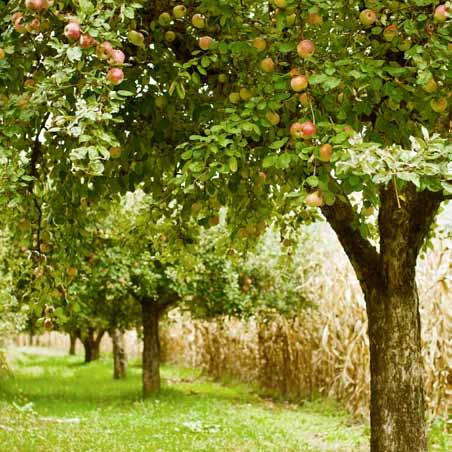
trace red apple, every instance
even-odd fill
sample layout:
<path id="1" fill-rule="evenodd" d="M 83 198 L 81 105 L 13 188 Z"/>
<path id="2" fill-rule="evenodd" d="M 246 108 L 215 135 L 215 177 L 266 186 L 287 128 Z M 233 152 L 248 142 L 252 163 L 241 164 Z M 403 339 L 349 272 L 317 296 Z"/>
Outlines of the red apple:
<path id="1" fill-rule="evenodd" d="M 204 36 L 200 38 L 199 39 L 199 47 L 203 50 L 207 51 L 213 42 L 213 39 L 209 36 Z"/>
<path id="2" fill-rule="evenodd" d="M 263 72 L 269 73 L 273 72 L 275 68 L 275 64 L 272 58 L 268 57 L 264 59 L 263 59 L 260 64 L 260 67 Z"/>
<path id="3" fill-rule="evenodd" d="M 315 51 L 315 47 L 314 43 L 310 40 L 303 40 L 301 41 L 300 41 L 297 47 L 297 51 L 299 56 L 303 58 L 307 58 L 311 57 L 314 53 Z"/>
<path id="4" fill-rule="evenodd" d="M 293 138 L 303 138 L 303 134 L 304 128 L 303 124 L 298 122 L 293 124 L 292 125 L 290 128 L 290 133 Z"/>
<path id="5" fill-rule="evenodd" d="M 306 122 L 302 123 L 303 131 L 303 138 L 309 138 L 317 133 L 317 130 L 315 125 L 310 121 L 304 121 Z"/>
<path id="6" fill-rule="evenodd" d="M 115 65 L 120 65 L 124 63 L 125 59 L 125 55 L 122 51 L 117 49 L 113 49 L 110 54 L 108 61 L 110 64 Z"/>
<path id="7" fill-rule="evenodd" d="M 87 49 L 92 47 L 96 44 L 96 40 L 91 36 L 88 34 L 82 34 L 80 37 L 80 47 L 84 49 Z"/>
<path id="8" fill-rule="evenodd" d="M 27 31 L 25 26 L 23 24 L 23 16 L 21 15 L 19 16 L 18 16 L 14 23 L 14 26 L 15 30 L 19 33 L 24 33 Z"/>
<path id="9" fill-rule="evenodd" d="M 328 162 L 331 160 L 333 152 L 333 149 L 331 145 L 327 143 L 321 146 L 319 150 L 319 157 L 322 162 Z"/>
<path id="10" fill-rule="evenodd" d="M 112 68 L 108 71 L 107 76 L 107 80 L 114 85 L 118 85 L 122 82 L 124 78 L 124 74 L 121 68 Z"/>
<path id="11" fill-rule="evenodd" d="M 312 207 L 319 207 L 323 206 L 323 193 L 319 190 L 317 190 L 307 195 L 304 202 L 307 206 Z"/>
<path id="12" fill-rule="evenodd" d="M 196 28 L 201 29 L 205 27 L 205 18 L 203 15 L 199 14 L 195 14 L 192 18 L 192 25 Z"/>
<path id="13" fill-rule="evenodd" d="M 81 34 L 81 29 L 79 23 L 75 22 L 69 22 L 71 23 L 67 24 L 64 30 L 64 34 L 66 38 L 72 41 L 77 40 L 80 38 Z"/>
<path id="14" fill-rule="evenodd" d="M 377 16 L 375 12 L 373 10 L 369 9 L 364 9 L 366 10 L 361 11 L 359 17 L 360 23 L 367 27 L 373 25 L 377 20 Z"/>
<path id="15" fill-rule="evenodd" d="M 47 7 L 45 0 L 25 0 L 25 4 L 26 8 L 32 10 L 36 11 L 40 11 Z"/>
<path id="16" fill-rule="evenodd" d="M 399 35 L 399 31 L 397 25 L 393 24 L 391 24 L 385 28 L 383 34 L 383 38 L 388 42 L 390 42 Z"/>
<path id="17" fill-rule="evenodd" d="M 299 75 L 291 79 L 291 88 L 296 92 L 300 92 L 306 89 L 308 85 L 308 77 L 305 75 Z"/>
<path id="18" fill-rule="evenodd" d="M 448 10 L 445 4 L 444 4 L 437 6 L 434 13 L 434 20 L 437 22 L 444 22 L 447 20 L 448 16 Z"/>

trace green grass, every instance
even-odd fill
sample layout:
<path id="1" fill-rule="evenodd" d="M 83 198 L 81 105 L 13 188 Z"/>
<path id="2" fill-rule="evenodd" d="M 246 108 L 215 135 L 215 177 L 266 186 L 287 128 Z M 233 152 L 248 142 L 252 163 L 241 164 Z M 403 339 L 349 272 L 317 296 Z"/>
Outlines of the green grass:
<path id="1" fill-rule="evenodd" d="M 15 355 L 12 375 L 0 381 L 0 451 L 36 452 L 45 451 L 122 451 L 244 451 L 352 451 L 356 452 L 368 450 L 367 428 L 351 425 L 347 416 L 332 403 L 324 401 L 306 402 L 302 406 L 263 400 L 250 387 L 235 384 L 221 385 L 201 376 L 199 371 L 166 366 L 162 370 L 165 385 L 160 395 L 145 402 L 140 400 L 141 371 L 137 362 L 130 365 L 127 381 L 113 381 L 111 360 L 107 358 L 87 366 L 81 363 L 81 357 L 54 356 L 20 349 Z"/>

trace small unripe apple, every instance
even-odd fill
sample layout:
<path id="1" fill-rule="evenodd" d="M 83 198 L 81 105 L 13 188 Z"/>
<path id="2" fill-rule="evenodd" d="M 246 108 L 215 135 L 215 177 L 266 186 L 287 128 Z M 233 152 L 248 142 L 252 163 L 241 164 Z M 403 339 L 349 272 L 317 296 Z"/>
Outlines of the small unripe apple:
<path id="1" fill-rule="evenodd" d="M 251 99 L 252 98 L 252 94 L 250 90 L 244 87 L 242 88 L 241 88 L 239 93 L 242 100 L 247 101 Z"/>
<path id="2" fill-rule="evenodd" d="M 76 22 L 71 22 L 66 25 L 64 30 L 64 34 L 66 38 L 72 41 L 79 40 L 79 39 L 81 35 L 81 31 L 80 24 Z"/>
<path id="3" fill-rule="evenodd" d="M 45 318 L 43 323 L 44 327 L 47 331 L 51 331 L 53 328 L 53 321 L 49 318 Z"/>
<path id="4" fill-rule="evenodd" d="M 282 9 L 286 8 L 287 4 L 287 0 L 274 0 L 274 2 L 275 6 Z"/>
<path id="5" fill-rule="evenodd" d="M 310 107 L 310 106 L 312 103 L 312 99 L 310 95 L 306 93 L 302 93 L 299 97 L 299 100 L 302 106 L 306 108 Z"/>
<path id="6" fill-rule="evenodd" d="M 201 211 L 203 207 L 203 203 L 201 202 L 196 202 L 191 205 L 191 210 L 192 214 L 196 215 L 197 214 Z"/>
<path id="7" fill-rule="evenodd" d="M 361 211 L 362 215 L 366 216 L 367 217 L 372 216 L 374 212 L 374 208 L 371 206 L 364 206 Z"/>
<path id="8" fill-rule="evenodd" d="M 219 82 L 223 84 L 228 82 L 229 79 L 227 74 L 221 73 L 223 74 L 219 74 L 218 79 Z"/>
<path id="9" fill-rule="evenodd" d="M 192 25 L 196 28 L 201 29 L 205 27 L 205 18 L 203 15 L 199 14 L 195 14 L 192 18 Z"/>
<path id="10" fill-rule="evenodd" d="M 258 180 L 257 180 L 259 184 L 263 184 L 265 182 L 267 178 L 267 174 L 265 172 L 261 171 L 258 174 Z"/>
<path id="11" fill-rule="evenodd" d="M 36 81 L 32 79 L 26 79 L 24 82 L 24 87 L 30 89 L 34 88 L 36 85 Z"/>
<path id="12" fill-rule="evenodd" d="M 448 12 L 447 8 L 445 4 L 443 4 L 438 6 L 437 6 L 434 13 L 434 20 L 437 22 L 444 22 L 446 21 L 448 16 Z"/>
<path id="13" fill-rule="evenodd" d="M 391 24 L 385 28 L 383 34 L 383 38 L 388 42 L 390 42 L 399 35 L 399 31 L 397 25 L 393 24 Z"/>
<path id="14" fill-rule="evenodd" d="M 278 113 L 269 111 L 269 112 L 266 113 L 266 119 L 274 126 L 278 125 L 280 122 L 280 116 Z"/>
<path id="15" fill-rule="evenodd" d="M 3 60 L 4 59 L 6 55 L 4 49 L 2 48 L 0 48 L 0 60 Z"/>
<path id="16" fill-rule="evenodd" d="M 173 8 L 173 14 L 176 19 L 180 19 L 184 18 L 187 12 L 187 8 L 183 5 L 178 5 Z"/>
<path id="17" fill-rule="evenodd" d="M 265 39 L 258 37 L 254 39 L 252 44 L 254 48 L 255 48 L 259 51 L 257 52 L 262 52 L 266 50 L 267 46 Z"/>
<path id="18" fill-rule="evenodd" d="M 155 104 L 157 108 L 162 109 L 167 105 L 167 101 L 166 97 L 162 96 L 159 96 L 155 98 Z"/>
<path id="19" fill-rule="evenodd" d="M 111 43 L 107 41 L 105 41 L 98 46 L 96 50 L 96 55 L 102 60 L 107 60 L 110 56 L 112 54 L 113 48 Z"/>
<path id="20" fill-rule="evenodd" d="M 430 101 L 430 105 L 433 111 L 437 112 L 438 113 L 442 113 L 447 110 L 448 104 L 447 99 L 443 97 L 438 99 L 433 99 Z"/>
<path id="21" fill-rule="evenodd" d="M 113 65 L 120 65 L 124 63 L 125 59 L 125 55 L 122 51 L 117 49 L 113 49 L 110 54 L 109 57 L 108 62 Z"/>
<path id="22" fill-rule="evenodd" d="M 307 206 L 312 207 L 319 207 L 323 206 L 324 202 L 323 201 L 323 193 L 319 190 L 317 190 L 307 195 L 304 202 Z"/>
<path id="23" fill-rule="evenodd" d="M 171 43 L 175 41 L 176 39 L 176 33 L 174 31 L 170 30 L 165 32 L 164 38 L 166 42 Z"/>
<path id="24" fill-rule="evenodd" d="M 292 27 L 295 24 L 296 18 L 297 17 L 295 13 L 293 14 L 291 14 L 286 17 L 286 22 L 288 27 Z"/>
<path id="25" fill-rule="evenodd" d="M 423 89 L 428 93 L 432 93 L 436 92 L 438 87 L 436 81 L 432 78 L 430 78 L 427 82 L 422 85 Z"/>
<path id="26" fill-rule="evenodd" d="M 263 72 L 269 73 L 273 72 L 275 68 L 275 64 L 272 58 L 268 57 L 264 59 L 263 59 L 260 64 L 260 67 Z"/>
<path id="27" fill-rule="evenodd" d="M 88 34 L 82 34 L 80 37 L 80 47 L 84 49 L 87 49 L 92 47 L 96 44 L 96 40 L 91 36 Z"/>
<path id="28" fill-rule="evenodd" d="M 66 271 L 68 276 L 72 278 L 76 277 L 78 273 L 78 271 L 76 267 L 71 267 L 73 266 L 69 267 L 68 267 Z"/>
<path id="29" fill-rule="evenodd" d="M 322 25 L 323 21 L 323 17 L 318 13 L 310 13 L 308 16 L 307 20 L 308 24 L 315 26 L 317 26 Z"/>
<path id="30" fill-rule="evenodd" d="M 213 42 L 213 39 L 209 36 L 204 36 L 200 38 L 199 39 L 199 47 L 203 50 L 207 51 Z"/>
<path id="31" fill-rule="evenodd" d="M 46 6 L 46 4 L 44 0 L 25 0 L 25 4 L 26 8 L 31 10 L 38 11 L 39 11 L 43 10 Z"/>
<path id="32" fill-rule="evenodd" d="M 321 146 L 319 150 L 319 159 L 323 162 L 328 162 L 331 160 L 333 152 L 333 149 L 331 145 L 327 143 Z"/>
<path id="33" fill-rule="evenodd" d="M 132 30 L 128 32 L 128 38 L 129 42 L 136 46 L 141 47 L 144 45 L 144 35 L 141 33 L 134 30 Z"/>
<path id="34" fill-rule="evenodd" d="M 164 12 L 162 13 L 161 13 L 158 19 L 159 24 L 163 27 L 169 26 L 171 22 L 171 16 L 168 12 Z"/>
<path id="35" fill-rule="evenodd" d="M 307 58 L 311 57 L 314 53 L 315 51 L 315 47 L 314 43 L 310 40 L 303 40 L 301 41 L 300 41 L 297 47 L 297 51 L 299 56 L 303 58 Z"/>
<path id="36" fill-rule="evenodd" d="M 108 71 L 107 75 L 107 79 L 110 83 L 114 85 L 118 85 L 122 82 L 124 78 L 124 74 L 121 68 L 112 68 Z"/>
<path id="37" fill-rule="evenodd" d="M 235 92 L 231 92 L 229 95 L 229 101 L 234 104 L 235 104 L 239 103 L 241 99 L 240 94 L 241 93 Z"/>
<path id="38" fill-rule="evenodd" d="M 375 12 L 373 10 L 369 9 L 364 9 L 366 10 L 361 11 L 359 17 L 360 22 L 365 26 L 367 27 L 373 25 L 377 20 L 377 16 Z"/>
<path id="39" fill-rule="evenodd" d="M 300 92 L 306 89 L 308 85 L 308 77 L 305 75 L 299 75 L 291 79 L 291 88 L 296 92 Z"/>
<path id="40" fill-rule="evenodd" d="M 109 149 L 110 158 L 115 159 L 120 157 L 122 153 L 122 149 L 119 147 L 113 147 Z"/>

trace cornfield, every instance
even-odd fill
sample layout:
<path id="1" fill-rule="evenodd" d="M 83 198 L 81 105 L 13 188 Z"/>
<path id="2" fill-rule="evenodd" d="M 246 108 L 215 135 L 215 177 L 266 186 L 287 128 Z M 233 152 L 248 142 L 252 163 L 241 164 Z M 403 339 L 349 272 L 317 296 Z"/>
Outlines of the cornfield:
<path id="1" fill-rule="evenodd" d="M 369 351 L 365 305 L 362 293 L 346 256 L 337 248 L 332 259 L 322 259 L 322 266 L 315 266 L 315 271 L 303 271 L 307 276 L 303 286 L 317 303 L 317 307 L 304 310 L 290 318 L 275 316 L 270 319 L 255 319 L 244 321 L 224 317 L 215 321 L 196 321 L 177 311 L 170 314 L 169 322 L 162 335 L 163 352 L 168 360 L 203 369 L 208 374 L 217 378 L 228 376 L 241 381 L 255 383 L 264 389 L 294 399 L 305 399 L 320 394 L 337 400 L 358 419 L 367 418 L 370 392 Z M 452 245 L 446 241 L 436 241 L 434 248 L 418 264 L 418 280 L 422 325 L 422 340 L 428 413 L 430 417 L 447 416 L 452 402 Z"/>

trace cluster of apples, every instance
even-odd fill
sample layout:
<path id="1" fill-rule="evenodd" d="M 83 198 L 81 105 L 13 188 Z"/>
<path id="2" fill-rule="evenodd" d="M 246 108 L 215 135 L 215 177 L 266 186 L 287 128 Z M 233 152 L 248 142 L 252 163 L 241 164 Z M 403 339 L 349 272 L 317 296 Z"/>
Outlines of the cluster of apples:
<path id="1" fill-rule="evenodd" d="M 119 85 L 124 79 L 124 72 L 119 66 L 124 64 L 125 60 L 125 55 L 120 49 L 114 49 L 111 43 L 107 41 L 100 43 L 90 35 L 82 32 L 81 26 L 77 20 L 73 19 L 64 27 L 64 34 L 67 39 L 72 42 L 76 42 L 78 41 L 81 48 L 86 49 L 96 47 L 96 54 L 99 59 L 106 60 L 112 66 L 107 73 L 107 80 L 114 85 Z"/>
<path id="2" fill-rule="evenodd" d="M 50 24 L 48 20 L 42 20 L 39 14 L 47 9 L 53 5 L 53 0 L 25 0 L 25 6 L 27 10 L 37 13 L 29 22 L 25 22 L 25 15 L 21 12 L 17 12 L 12 16 L 12 20 L 15 30 L 19 33 L 38 33 L 41 31 L 45 31 L 50 28 Z"/>
<path id="3" fill-rule="evenodd" d="M 49 305 L 46 304 L 44 314 L 45 312 L 45 317 L 43 323 L 43 325 L 46 330 L 50 331 L 52 330 L 54 325 L 53 322 L 52 318 L 55 312 L 55 310 L 53 306 Z"/>
<path id="4" fill-rule="evenodd" d="M 158 19 L 158 22 L 161 27 L 170 27 L 173 19 L 181 20 L 187 17 L 187 8 L 183 5 L 176 5 L 172 11 L 172 16 L 170 12 L 165 12 L 161 13 Z M 191 21 L 194 28 L 201 30 L 205 28 L 206 24 L 206 17 L 198 13 L 192 16 Z M 201 49 L 205 51 L 209 50 L 214 41 L 212 37 L 208 36 L 203 36 L 198 39 L 198 44 Z M 176 33 L 172 30 L 167 30 L 164 35 L 165 42 L 171 43 L 176 40 Z"/>

